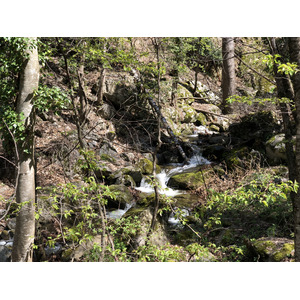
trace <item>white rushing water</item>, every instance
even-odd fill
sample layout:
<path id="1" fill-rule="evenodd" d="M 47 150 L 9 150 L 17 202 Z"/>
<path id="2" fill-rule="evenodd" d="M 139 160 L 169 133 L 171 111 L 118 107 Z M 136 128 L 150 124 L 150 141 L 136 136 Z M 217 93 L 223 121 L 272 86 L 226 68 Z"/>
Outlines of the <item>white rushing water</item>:
<path id="1" fill-rule="evenodd" d="M 174 175 L 180 174 L 182 173 L 191 172 L 201 165 L 210 164 L 210 162 L 201 155 L 200 149 L 196 145 L 192 145 L 195 154 L 191 157 L 187 163 L 183 164 L 172 164 L 168 166 L 164 169 L 160 173 L 155 176 L 158 181 L 159 189 L 159 193 L 167 196 L 172 197 L 184 193 L 183 191 L 175 190 L 167 186 L 170 178 Z M 135 189 L 144 193 L 148 193 L 150 194 L 154 192 L 154 188 L 153 186 L 147 177 L 143 177 L 140 186 L 135 188 Z M 126 204 L 126 207 L 123 209 L 118 209 L 107 213 L 107 218 L 117 219 L 121 218 L 132 206 L 132 204 Z M 203 126 L 199 126 L 197 136 L 200 131 L 203 134 L 210 134 L 207 128 Z M 175 224 L 179 222 L 179 221 L 175 216 L 171 214 L 169 222 L 171 224 Z"/>
<path id="2" fill-rule="evenodd" d="M 132 207 L 132 204 L 126 204 L 126 205 L 124 209 L 117 209 L 106 213 L 107 218 L 114 219 L 118 219 L 122 217 L 126 212 L 128 210 Z"/>
<path id="3" fill-rule="evenodd" d="M 190 170 L 192 170 L 200 165 L 208 164 L 211 163 L 200 154 L 196 154 L 190 158 L 187 164 L 173 164 L 173 169 L 165 169 L 160 173 L 156 175 L 159 185 L 159 193 L 168 196 L 175 196 L 182 193 L 181 191 L 175 190 L 167 186 L 169 179 L 174 175 L 187 172 Z M 140 186 L 135 189 L 145 193 L 153 193 L 154 189 L 153 185 L 144 177 L 141 182 Z"/>

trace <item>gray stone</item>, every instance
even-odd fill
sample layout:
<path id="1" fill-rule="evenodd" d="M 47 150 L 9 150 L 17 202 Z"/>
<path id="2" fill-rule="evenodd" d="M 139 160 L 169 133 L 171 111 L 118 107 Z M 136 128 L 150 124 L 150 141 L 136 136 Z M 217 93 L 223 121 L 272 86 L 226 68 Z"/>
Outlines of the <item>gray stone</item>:
<path id="1" fill-rule="evenodd" d="M 282 132 L 282 134 L 278 134 L 274 136 L 266 142 L 266 153 L 267 157 L 271 160 L 272 163 L 279 163 L 283 161 L 286 161 L 286 151 L 285 144 L 284 139 L 285 141 L 285 136 Z"/>
<path id="2" fill-rule="evenodd" d="M 11 257 L 11 250 L 6 247 L 7 246 L 1 245 L 0 246 L 0 262 L 9 262 Z"/>

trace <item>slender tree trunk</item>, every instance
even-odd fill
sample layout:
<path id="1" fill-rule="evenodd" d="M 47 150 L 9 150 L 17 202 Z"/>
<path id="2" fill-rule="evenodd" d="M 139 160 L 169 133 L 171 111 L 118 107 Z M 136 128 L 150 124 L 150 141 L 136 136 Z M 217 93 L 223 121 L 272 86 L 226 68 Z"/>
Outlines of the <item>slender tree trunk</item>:
<path id="1" fill-rule="evenodd" d="M 226 100 L 227 98 L 236 94 L 236 80 L 235 69 L 234 52 L 235 46 L 233 37 L 225 37 L 227 38 L 222 38 L 222 54 L 223 58 L 222 79 L 222 93 L 223 95 L 222 110 L 224 114 L 230 113 L 232 111 L 231 107 L 227 104 L 226 105 Z"/>
<path id="2" fill-rule="evenodd" d="M 156 37 L 153 42 L 156 52 L 157 65 L 158 73 L 157 81 L 158 89 L 158 105 L 160 105 L 161 96 L 160 83 L 161 78 L 160 67 L 160 45 L 159 41 Z M 160 200 L 159 189 L 158 185 L 155 183 L 154 187 L 155 195 L 155 203 L 154 208 L 153 215 L 148 236 L 153 232 L 155 227 L 157 216 L 159 205 Z M 156 170 L 157 158 L 157 154 L 162 144 L 161 139 L 161 118 L 158 118 L 158 140 L 157 145 L 154 152 L 152 153 L 153 159 L 153 178 L 156 178 Z"/>
<path id="3" fill-rule="evenodd" d="M 283 121 L 285 137 L 286 143 L 285 142 L 286 147 L 286 151 L 288 167 L 289 171 L 289 179 L 293 181 L 297 179 L 297 173 L 295 167 L 296 158 L 294 151 L 292 129 L 292 122 L 291 118 L 294 117 L 289 112 L 289 104 L 284 103 L 280 103 L 279 106 L 281 113 Z M 278 68 L 276 64 L 274 64 L 274 72 L 277 88 L 277 94 L 278 98 L 287 98 L 293 101 L 294 99 L 294 93 L 289 83 L 289 78 L 287 75 L 278 73 Z M 278 54 L 278 51 L 275 38 L 271 38 L 270 41 L 271 51 L 273 55 Z M 294 195 L 292 192 L 292 199 L 294 199 Z"/>
<path id="4" fill-rule="evenodd" d="M 99 106 L 103 105 L 103 98 L 104 86 L 105 80 L 106 70 L 104 67 L 101 69 L 99 81 L 99 85 L 97 95 L 97 102 Z"/>
<path id="5" fill-rule="evenodd" d="M 19 115 L 24 124 L 25 128 L 24 134 L 25 140 L 18 141 L 18 155 L 19 159 L 18 164 L 18 178 L 16 196 L 16 201 L 20 206 L 20 210 L 17 216 L 16 225 L 12 255 L 12 261 L 16 261 L 20 262 L 25 261 L 32 261 L 33 246 L 35 231 L 35 177 L 34 154 L 34 129 L 35 117 L 33 109 L 33 93 L 38 88 L 39 74 L 39 67 L 38 54 L 36 46 L 31 46 L 36 42 L 36 38 L 30 38 L 27 53 L 28 53 L 28 57 L 24 63 L 24 67 L 21 74 L 20 83 L 19 96 L 17 102 L 17 112 Z M 21 118 L 23 114 L 23 120 Z"/>
<path id="6" fill-rule="evenodd" d="M 297 173 L 297 178 L 298 184 L 300 181 L 300 72 L 298 72 L 292 77 L 293 83 L 295 96 L 294 98 L 296 107 L 297 117 L 296 123 L 297 128 L 296 139 L 296 163 L 294 167 Z M 300 188 L 298 191 L 295 196 L 294 205 L 294 228 L 295 250 L 295 261 L 300 262 Z M 296 62 L 298 65 L 298 69 L 300 66 L 300 38 L 289 38 L 289 49 L 290 55 L 292 62 Z"/>

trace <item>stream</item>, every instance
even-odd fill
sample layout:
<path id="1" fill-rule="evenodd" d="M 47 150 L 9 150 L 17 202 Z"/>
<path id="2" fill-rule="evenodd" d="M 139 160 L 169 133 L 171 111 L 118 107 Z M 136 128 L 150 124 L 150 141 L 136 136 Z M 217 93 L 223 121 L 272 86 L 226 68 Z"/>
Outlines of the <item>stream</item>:
<path id="1" fill-rule="evenodd" d="M 191 172 L 194 171 L 198 171 L 199 166 L 203 165 L 210 164 L 210 162 L 202 156 L 202 151 L 200 147 L 192 142 L 198 140 L 198 134 L 209 134 L 213 133 L 203 126 L 199 126 L 197 131 L 195 134 L 186 136 L 186 137 L 192 144 L 193 154 L 186 164 L 175 163 L 163 166 L 162 167 L 162 172 L 156 175 L 160 187 L 159 189 L 159 193 L 170 197 L 173 197 L 177 195 L 186 193 L 186 191 L 176 190 L 168 187 L 168 182 L 171 177 L 178 174 Z M 116 219 L 120 218 L 132 207 L 134 203 L 126 204 L 126 207 L 123 209 L 118 209 L 106 213 L 108 218 Z M 143 177 L 141 181 L 140 186 L 135 188 L 137 190 L 141 192 L 150 194 L 154 192 L 154 188 L 152 184 L 148 181 L 146 177 Z M 179 222 L 172 213 L 168 221 L 171 224 L 178 224 Z M 188 215 L 188 210 L 182 210 L 183 215 Z"/>

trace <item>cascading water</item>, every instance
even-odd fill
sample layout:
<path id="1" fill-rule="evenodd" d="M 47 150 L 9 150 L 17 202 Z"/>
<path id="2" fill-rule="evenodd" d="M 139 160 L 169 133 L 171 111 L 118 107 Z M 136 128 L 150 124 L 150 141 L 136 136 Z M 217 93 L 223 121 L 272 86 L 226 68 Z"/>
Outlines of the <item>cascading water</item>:
<path id="1" fill-rule="evenodd" d="M 201 149 L 196 145 L 191 144 L 194 154 L 187 163 L 183 164 L 171 164 L 162 169 L 161 173 L 157 174 L 156 178 L 158 181 L 159 189 L 159 193 L 171 197 L 184 193 L 184 191 L 175 190 L 169 187 L 168 186 L 168 182 L 171 177 L 178 174 L 190 172 L 197 169 L 200 165 L 210 164 L 210 162 L 201 155 Z M 142 178 L 140 186 L 135 188 L 135 189 L 144 193 L 148 193 L 150 194 L 154 192 L 154 188 L 153 186 L 147 177 Z M 107 217 L 116 219 L 121 217 L 127 210 L 131 208 L 133 204 L 126 204 L 125 209 L 118 209 L 107 213 Z M 203 126 L 199 126 L 199 131 L 194 135 L 187 136 L 192 139 L 198 137 L 198 133 L 203 134 L 210 134 L 207 128 Z M 169 219 L 169 224 L 176 224 L 180 222 L 172 213 Z M 187 210 L 184 214 L 188 214 Z"/>

